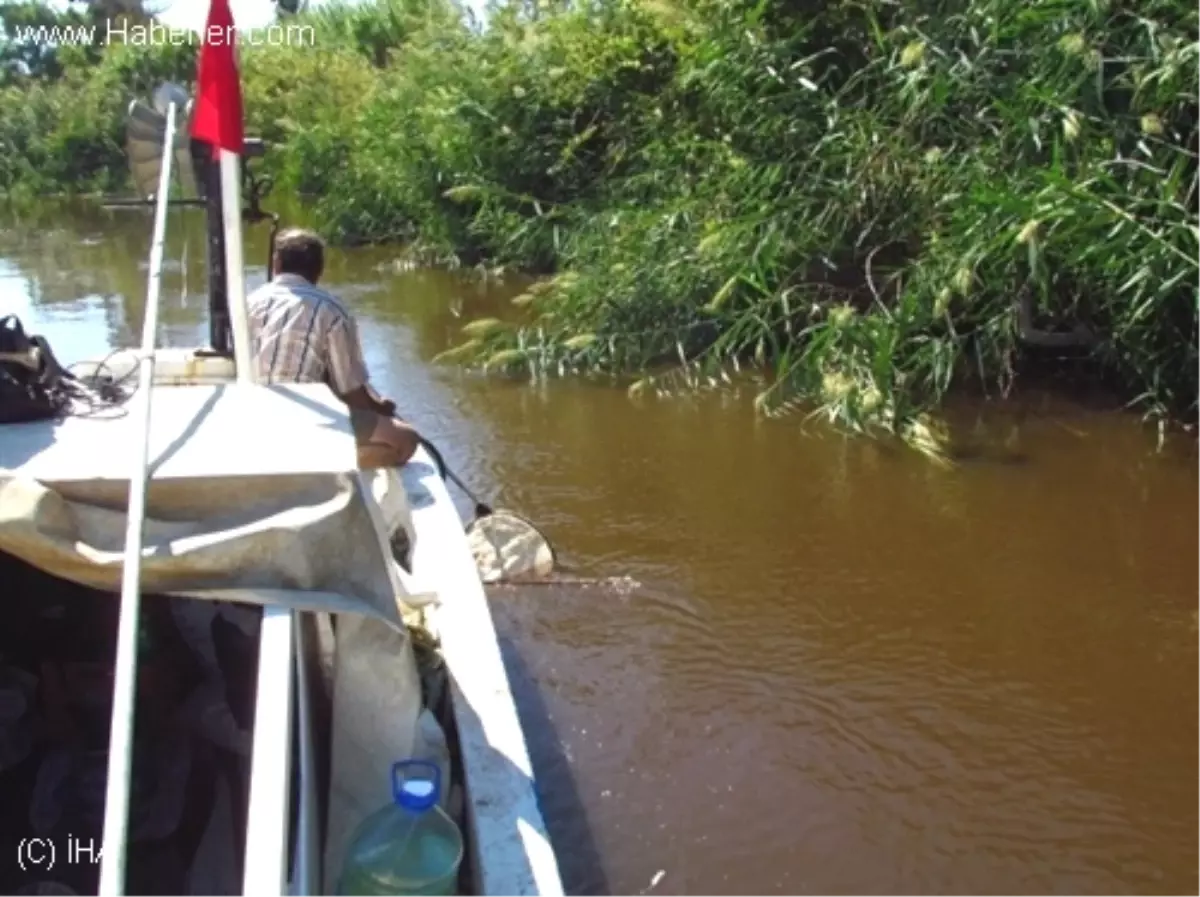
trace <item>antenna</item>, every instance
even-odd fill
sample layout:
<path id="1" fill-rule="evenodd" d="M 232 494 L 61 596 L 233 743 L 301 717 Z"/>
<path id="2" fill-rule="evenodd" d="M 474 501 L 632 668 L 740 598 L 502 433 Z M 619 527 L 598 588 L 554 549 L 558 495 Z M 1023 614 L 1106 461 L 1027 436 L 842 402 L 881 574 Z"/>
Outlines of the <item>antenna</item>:
<path id="1" fill-rule="evenodd" d="M 166 110 L 170 103 L 175 104 L 182 120 L 186 123 L 191 111 L 191 100 L 186 90 L 178 84 L 168 82 L 160 85 L 153 94 L 153 107 L 140 100 L 135 100 L 129 105 L 126 129 L 126 152 L 135 189 L 143 201 L 149 201 L 157 191 L 163 156 L 166 151 Z M 172 166 L 178 176 L 175 183 L 185 200 L 199 198 L 187 127 L 176 130 L 172 151 Z"/>
<path id="2" fill-rule="evenodd" d="M 173 103 L 179 108 L 183 108 L 188 105 L 190 98 L 186 89 L 177 83 L 171 82 L 163 82 L 155 91 L 153 95 L 153 106 L 161 115 L 165 116 L 169 106 Z"/>
<path id="3" fill-rule="evenodd" d="M 110 206 L 147 206 L 159 188 L 159 176 L 166 151 L 166 109 L 174 103 L 181 123 L 171 146 L 174 196 L 168 200 L 170 206 L 198 206 L 206 208 L 208 227 L 206 240 L 211 349 L 219 355 L 231 355 L 232 347 L 226 286 L 225 250 L 220 171 L 207 145 L 191 140 L 188 124 L 194 103 L 185 87 L 172 82 L 164 82 L 154 90 L 150 104 L 138 99 L 130 103 L 126 128 L 126 151 L 138 200 L 110 202 Z M 249 223 L 270 220 L 272 229 L 267 253 L 272 254 L 278 217 L 261 208 L 261 200 L 271 188 L 271 179 L 256 177 L 245 163 L 246 159 L 263 156 L 265 149 L 262 140 L 247 137 L 241 177 L 248 206 L 241 214 Z"/>

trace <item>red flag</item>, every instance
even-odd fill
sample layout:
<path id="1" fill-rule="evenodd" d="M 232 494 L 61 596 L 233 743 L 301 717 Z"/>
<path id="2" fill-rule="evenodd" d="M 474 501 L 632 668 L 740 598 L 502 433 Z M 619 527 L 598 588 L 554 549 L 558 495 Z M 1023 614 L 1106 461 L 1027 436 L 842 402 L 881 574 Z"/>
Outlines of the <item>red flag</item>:
<path id="1" fill-rule="evenodd" d="M 198 61 L 197 94 L 192 124 L 192 136 L 196 139 L 212 144 L 216 156 L 218 149 L 225 149 L 241 155 L 244 148 L 243 109 L 239 78 L 235 57 L 234 46 L 236 38 L 233 19 L 227 0 L 212 0 Z"/>

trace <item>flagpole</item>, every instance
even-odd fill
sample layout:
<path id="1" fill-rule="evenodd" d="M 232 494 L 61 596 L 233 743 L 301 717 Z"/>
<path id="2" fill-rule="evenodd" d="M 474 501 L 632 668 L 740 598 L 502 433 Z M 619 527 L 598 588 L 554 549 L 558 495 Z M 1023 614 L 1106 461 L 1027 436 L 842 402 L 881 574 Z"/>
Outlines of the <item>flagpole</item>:
<path id="1" fill-rule="evenodd" d="M 243 871 L 244 894 L 285 894 L 289 892 L 286 865 L 289 843 L 289 818 L 292 759 L 294 638 L 298 614 L 285 608 L 264 608 L 261 626 Z M 245 146 L 242 100 L 235 51 L 236 29 L 228 0 L 211 0 L 205 41 L 198 64 L 198 96 L 192 128 L 193 138 L 212 145 L 219 170 L 229 318 L 237 384 L 252 384 L 257 379 L 251 356 L 244 276 L 240 165 Z M 303 745 L 301 749 L 301 829 L 310 812 Z M 296 870 L 306 876 L 311 870 L 299 861 Z M 308 733 L 302 732 L 302 745 Z"/>
<path id="2" fill-rule="evenodd" d="M 219 152 L 222 216 L 223 220 L 228 304 L 236 377 L 238 383 L 253 383 L 256 379 L 252 360 L 250 335 L 245 290 L 244 263 L 242 236 L 242 212 L 240 166 L 241 160 L 238 154 L 222 147 Z"/>
<path id="3" fill-rule="evenodd" d="M 237 383 L 253 383 L 256 379 L 252 359 L 246 300 L 242 235 L 241 158 L 245 148 L 243 109 L 236 54 L 237 30 L 228 0 L 210 0 L 209 8 L 197 70 L 197 96 L 192 123 L 192 138 L 212 146 L 213 160 L 218 164 L 224 241 L 226 293 Z"/>

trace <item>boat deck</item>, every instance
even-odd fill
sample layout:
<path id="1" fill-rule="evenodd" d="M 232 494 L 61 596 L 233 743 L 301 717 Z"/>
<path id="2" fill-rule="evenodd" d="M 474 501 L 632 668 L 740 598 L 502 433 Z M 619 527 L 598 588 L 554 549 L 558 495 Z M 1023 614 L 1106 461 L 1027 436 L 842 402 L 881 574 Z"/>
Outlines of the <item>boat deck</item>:
<path id="1" fill-rule="evenodd" d="M 346 410 L 323 384 L 206 384 L 184 386 L 155 386 L 151 399 L 150 469 L 154 479 L 217 478 L 346 472 L 357 469 L 357 452 Z M 92 415 L 5 425 L 0 433 L 0 471 L 49 483 L 88 480 L 128 481 L 131 473 L 130 448 L 139 438 L 136 419 L 123 407 L 99 409 Z"/>

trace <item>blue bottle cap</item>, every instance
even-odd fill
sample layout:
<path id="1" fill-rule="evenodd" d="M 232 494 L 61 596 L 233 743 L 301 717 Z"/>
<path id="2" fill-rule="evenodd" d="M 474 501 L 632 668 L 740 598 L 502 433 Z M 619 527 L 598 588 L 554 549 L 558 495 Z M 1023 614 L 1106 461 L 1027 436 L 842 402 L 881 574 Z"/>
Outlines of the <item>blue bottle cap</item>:
<path id="1" fill-rule="evenodd" d="M 440 796 L 440 768 L 434 763 L 422 760 L 412 759 L 396 762 L 392 768 L 392 788 L 395 803 L 405 809 L 414 812 L 424 812 L 437 804 Z"/>

